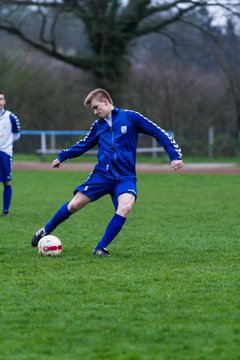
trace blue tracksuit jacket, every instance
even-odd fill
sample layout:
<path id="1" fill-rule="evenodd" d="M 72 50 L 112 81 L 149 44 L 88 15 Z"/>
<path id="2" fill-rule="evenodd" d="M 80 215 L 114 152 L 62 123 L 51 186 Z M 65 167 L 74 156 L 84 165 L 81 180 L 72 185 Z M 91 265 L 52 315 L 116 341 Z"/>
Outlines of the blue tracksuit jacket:
<path id="1" fill-rule="evenodd" d="M 98 118 L 93 124 L 85 138 L 78 142 L 70 148 L 62 151 L 58 156 L 58 159 L 61 163 L 67 159 L 78 157 L 98 144 L 98 162 L 93 170 L 110 179 L 120 179 L 127 176 L 136 176 L 136 172 L 135 168 L 136 162 L 136 153 L 138 137 L 140 133 L 146 134 L 154 137 L 164 148 L 168 154 L 171 161 L 178 160 L 182 158 L 181 150 L 173 138 L 167 132 L 139 113 L 134 111 L 121 109 L 114 107 L 112 114 L 112 128 L 104 119 Z"/>

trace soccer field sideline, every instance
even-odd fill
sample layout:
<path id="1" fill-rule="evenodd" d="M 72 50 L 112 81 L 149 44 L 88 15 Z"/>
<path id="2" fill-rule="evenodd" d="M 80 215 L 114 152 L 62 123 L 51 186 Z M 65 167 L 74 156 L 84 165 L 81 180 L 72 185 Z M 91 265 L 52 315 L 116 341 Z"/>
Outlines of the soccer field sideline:
<path id="1" fill-rule="evenodd" d="M 55 171 L 92 171 L 94 167 L 95 163 L 91 162 L 67 163 L 62 164 L 61 168 L 57 169 L 53 169 L 50 162 L 22 161 L 13 161 L 13 170 L 32 170 Z M 191 173 L 196 174 L 200 173 L 211 174 L 240 174 L 240 167 L 235 163 L 185 163 L 183 169 L 176 172 L 180 174 Z M 169 164 L 157 164 L 143 163 L 139 162 L 136 167 L 137 173 L 174 173 L 174 172 Z"/>

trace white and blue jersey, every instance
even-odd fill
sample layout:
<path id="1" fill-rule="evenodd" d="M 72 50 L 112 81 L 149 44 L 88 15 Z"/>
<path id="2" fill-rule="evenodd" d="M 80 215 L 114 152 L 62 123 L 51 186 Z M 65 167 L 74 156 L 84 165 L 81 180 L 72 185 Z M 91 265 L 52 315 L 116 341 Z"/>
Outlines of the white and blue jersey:
<path id="1" fill-rule="evenodd" d="M 171 161 L 176 160 L 180 160 L 182 156 L 181 150 L 176 142 L 167 132 L 151 121 L 139 113 L 134 111 L 121 109 L 114 107 L 112 114 L 112 124 L 101 118 L 97 119 L 93 124 L 85 138 L 78 142 L 70 148 L 62 151 L 58 156 L 58 159 L 61 163 L 67 159 L 78 157 L 92 148 L 98 145 L 98 162 L 93 170 L 106 178 L 118 180 L 127 176 L 136 176 L 136 157 L 138 136 L 141 133 L 149 135 L 155 138 L 168 154 Z"/>
<path id="2" fill-rule="evenodd" d="M 4 109 L 0 111 L 0 182 L 10 181 L 11 179 L 12 164 L 13 146 L 13 142 L 19 139 L 20 135 L 21 128 L 20 127 L 20 123 L 18 119 L 14 114 Z"/>
<path id="3" fill-rule="evenodd" d="M 20 127 L 20 123 L 18 119 L 14 114 L 9 111 L 5 110 L 4 109 L 0 115 L 0 151 L 10 156 L 12 156 L 13 152 L 13 142 L 19 139 L 20 135 L 21 128 Z"/>

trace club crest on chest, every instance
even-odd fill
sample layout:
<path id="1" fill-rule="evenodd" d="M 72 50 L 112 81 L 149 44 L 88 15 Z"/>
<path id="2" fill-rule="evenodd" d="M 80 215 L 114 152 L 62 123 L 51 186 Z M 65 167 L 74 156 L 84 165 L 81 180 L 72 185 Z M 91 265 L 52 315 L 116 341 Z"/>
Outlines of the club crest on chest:
<path id="1" fill-rule="evenodd" d="M 127 133 L 127 126 L 121 126 L 121 133 L 123 134 Z"/>

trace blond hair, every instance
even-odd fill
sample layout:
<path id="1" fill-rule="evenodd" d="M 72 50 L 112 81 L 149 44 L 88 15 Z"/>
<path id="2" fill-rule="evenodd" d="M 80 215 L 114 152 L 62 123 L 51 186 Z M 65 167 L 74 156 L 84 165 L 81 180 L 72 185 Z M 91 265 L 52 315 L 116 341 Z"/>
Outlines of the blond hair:
<path id="1" fill-rule="evenodd" d="M 84 105 L 87 106 L 89 106 L 90 105 L 93 98 L 97 97 L 98 100 L 101 101 L 105 98 L 109 101 L 110 104 L 114 104 L 113 103 L 112 99 L 110 95 L 106 90 L 99 88 L 97 88 L 90 92 L 86 97 L 84 101 Z"/>

